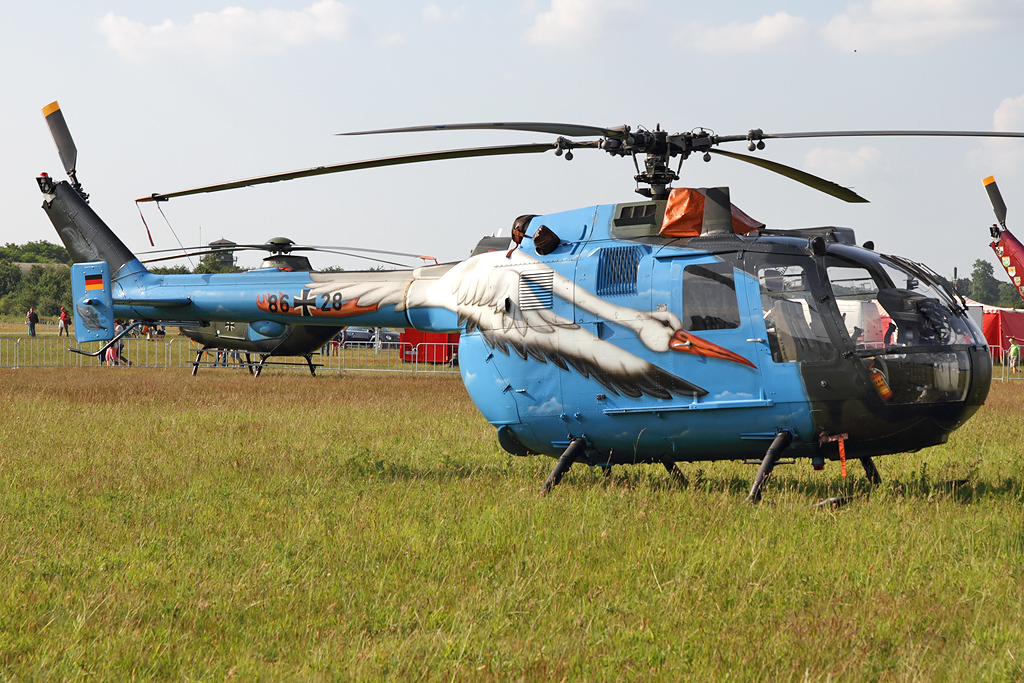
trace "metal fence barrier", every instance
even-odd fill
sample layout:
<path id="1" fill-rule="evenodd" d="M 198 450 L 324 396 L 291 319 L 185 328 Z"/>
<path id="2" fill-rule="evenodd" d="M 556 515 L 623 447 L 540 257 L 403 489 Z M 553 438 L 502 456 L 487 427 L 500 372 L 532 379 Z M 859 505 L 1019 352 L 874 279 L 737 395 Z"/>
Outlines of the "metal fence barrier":
<path id="1" fill-rule="evenodd" d="M 372 343 L 349 343 L 344 345 L 330 344 L 312 356 L 318 372 L 340 372 L 359 371 L 425 373 L 458 373 L 458 344 L 425 344 L 414 345 L 393 343 L 376 346 Z M 109 365 L 100 359 L 71 352 L 72 347 L 95 353 L 102 345 L 99 341 L 80 345 L 67 337 L 38 337 L 0 337 L 0 368 L 65 367 L 85 367 Z M 159 339 L 127 338 L 121 356 L 130 367 L 193 369 L 199 347 L 186 338 Z M 204 352 L 199 368 L 243 367 L 244 354 L 235 354 L 229 351 L 219 355 L 215 348 Z M 308 364 L 302 356 L 272 356 L 268 360 L 266 369 L 282 369 L 308 372 Z M 447 362 L 425 362 L 420 358 L 446 358 Z M 251 354 L 252 361 L 259 362 L 259 356 Z"/>
<path id="2" fill-rule="evenodd" d="M 1005 348 L 995 347 L 990 347 L 990 353 L 992 357 L 994 369 L 993 373 L 994 377 L 999 379 L 1003 382 L 1024 379 L 1024 374 L 1022 374 L 1019 365 L 1016 367 L 1011 366 L 1009 346 Z M 996 375 L 1001 371 L 1001 376 Z"/>

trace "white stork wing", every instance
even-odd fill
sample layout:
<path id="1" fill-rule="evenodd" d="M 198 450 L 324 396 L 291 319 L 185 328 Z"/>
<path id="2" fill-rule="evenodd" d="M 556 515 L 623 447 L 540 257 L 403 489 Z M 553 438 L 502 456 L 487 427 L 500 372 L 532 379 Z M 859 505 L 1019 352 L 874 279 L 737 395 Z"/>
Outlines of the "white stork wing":
<path id="1" fill-rule="evenodd" d="M 356 305 L 363 307 L 395 304 L 398 311 L 404 309 L 405 293 L 414 279 L 415 270 L 399 270 L 395 271 L 370 271 L 323 273 L 310 273 L 312 283 L 306 286 L 316 296 L 328 294 L 340 293 L 345 301 L 355 301 Z"/>
<path id="2" fill-rule="evenodd" d="M 524 273 L 552 272 L 552 294 L 572 301 L 572 293 L 579 290 L 565 278 L 552 271 L 548 266 L 517 250 L 511 259 L 498 252 L 483 254 L 456 265 L 430 288 L 423 297 L 413 301 L 418 288 L 410 287 L 408 305 L 432 305 L 445 307 L 456 312 L 464 322 L 467 332 L 478 330 L 487 345 L 506 354 L 513 352 L 522 358 L 551 363 L 564 370 L 574 370 L 585 377 L 593 378 L 614 393 L 637 398 L 643 395 L 666 399 L 674 395 L 704 395 L 708 391 L 604 340 L 551 310 L 542 308 L 523 308 L 519 297 L 524 290 L 520 283 Z M 673 333 L 668 322 L 650 319 L 654 325 L 666 329 L 666 340 Z M 639 318 L 642 313 L 629 311 L 637 315 L 622 317 Z"/>

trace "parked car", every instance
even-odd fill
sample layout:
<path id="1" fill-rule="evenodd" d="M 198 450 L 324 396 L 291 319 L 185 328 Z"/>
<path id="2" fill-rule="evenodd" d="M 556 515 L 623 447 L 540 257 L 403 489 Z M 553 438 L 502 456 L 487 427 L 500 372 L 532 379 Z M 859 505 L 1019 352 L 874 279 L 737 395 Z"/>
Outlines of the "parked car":
<path id="1" fill-rule="evenodd" d="M 400 333 L 389 329 L 379 328 L 378 327 L 382 346 L 386 348 L 398 348 L 401 343 Z M 370 340 L 375 343 L 376 337 L 374 337 Z"/>
<path id="2" fill-rule="evenodd" d="M 400 334 L 391 330 L 383 328 L 346 327 L 338 334 L 338 341 L 345 346 L 353 345 L 368 346 L 376 343 L 376 338 L 379 330 L 381 338 L 381 345 L 385 348 L 398 348 L 400 344 Z"/>

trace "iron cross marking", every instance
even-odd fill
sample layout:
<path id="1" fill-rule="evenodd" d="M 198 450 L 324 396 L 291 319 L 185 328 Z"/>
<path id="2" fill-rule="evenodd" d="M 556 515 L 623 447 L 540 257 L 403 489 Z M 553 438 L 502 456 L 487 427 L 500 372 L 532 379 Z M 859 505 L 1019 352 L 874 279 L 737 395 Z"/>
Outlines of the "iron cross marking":
<path id="1" fill-rule="evenodd" d="M 306 317 L 314 315 L 310 311 L 310 307 L 315 306 L 316 300 L 316 295 L 311 296 L 311 291 L 303 289 L 301 296 L 301 298 L 297 296 L 293 299 L 293 307 L 301 309 L 301 316 Z"/>

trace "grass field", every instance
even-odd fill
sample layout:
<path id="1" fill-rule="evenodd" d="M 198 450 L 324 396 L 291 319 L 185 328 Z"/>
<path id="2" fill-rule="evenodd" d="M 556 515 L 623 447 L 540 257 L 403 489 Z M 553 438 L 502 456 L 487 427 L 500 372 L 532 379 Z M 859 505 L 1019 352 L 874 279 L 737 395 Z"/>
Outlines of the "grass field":
<path id="1" fill-rule="evenodd" d="M 577 465 L 548 498 L 536 494 L 554 461 L 513 458 L 499 451 L 493 430 L 472 407 L 457 376 L 345 374 L 311 379 L 298 373 L 270 372 L 258 381 L 235 372 L 84 368 L 0 370 L 5 419 L 0 425 L 0 678 L 68 680 L 626 680 L 903 681 L 1024 679 L 1024 418 L 1020 384 L 995 384 L 987 406 L 942 448 L 876 460 L 885 483 L 871 492 L 857 463 L 844 481 L 833 463 L 821 474 L 806 464 L 778 468 L 758 508 L 742 503 L 756 468 L 737 464 L 681 465 L 691 484 L 679 489 L 659 467 L 615 468 L 611 479 Z M 841 509 L 811 508 L 821 497 L 854 494 L 857 499 Z"/>

